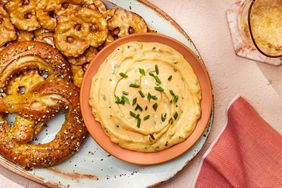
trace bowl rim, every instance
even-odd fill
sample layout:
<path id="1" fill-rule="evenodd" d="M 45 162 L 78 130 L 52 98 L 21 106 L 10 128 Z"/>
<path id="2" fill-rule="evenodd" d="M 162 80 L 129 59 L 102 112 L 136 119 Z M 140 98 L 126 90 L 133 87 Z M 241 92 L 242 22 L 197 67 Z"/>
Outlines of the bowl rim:
<path id="1" fill-rule="evenodd" d="M 163 163 L 169 161 L 178 157 L 191 148 L 200 138 L 208 125 L 212 112 L 213 101 L 212 84 L 207 70 L 201 59 L 187 46 L 175 39 L 162 34 L 150 33 L 143 33 L 141 34 L 134 34 L 118 39 L 107 46 L 100 51 L 91 62 L 86 72 L 82 83 L 80 97 L 81 112 L 86 126 L 91 136 L 99 146 L 112 155 L 121 160 L 129 163 L 141 165 L 153 165 Z M 203 114 L 198 122 L 192 134 L 184 141 L 164 150 L 157 152 L 148 153 L 133 151 L 125 149 L 110 141 L 110 139 L 104 132 L 99 122 L 96 121 L 93 115 L 89 102 L 89 98 L 92 80 L 97 71 L 109 54 L 110 54 L 119 46 L 132 41 L 151 42 L 157 42 L 162 43 L 173 48 L 185 57 L 185 58 L 191 66 L 199 79 L 199 71 L 202 72 L 200 83 L 201 89 L 204 84 L 205 88 L 205 94 L 202 89 L 202 95 L 201 108 L 203 113 L 203 95 L 205 96 L 206 103 L 204 120 L 203 118 Z M 104 60 L 96 63 L 100 58 Z M 188 56 L 192 59 L 188 60 L 186 56 Z M 198 128 L 200 123 L 202 127 Z M 177 50 L 175 46 L 177 46 Z"/>

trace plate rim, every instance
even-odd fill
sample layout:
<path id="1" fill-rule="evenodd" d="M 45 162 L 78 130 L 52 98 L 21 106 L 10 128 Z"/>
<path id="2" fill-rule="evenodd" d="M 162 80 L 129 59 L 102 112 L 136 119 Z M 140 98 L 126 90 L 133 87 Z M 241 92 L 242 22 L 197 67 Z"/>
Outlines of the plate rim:
<path id="1" fill-rule="evenodd" d="M 44 180 L 36 176 L 29 173 L 21 167 L 14 164 L 8 161 L 0 155 L 0 166 L 18 175 L 26 178 L 39 184 L 49 187 L 53 187 L 55 188 L 60 187 L 60 185 L 55 183 Z M 205 64 L 199 52 L 199 51 L 192 40 L 183 28 L 170 16 L 156 5 L 152 3 L 147 0 L 135 0 L 143 4 L 149 8 L 153 10 L 162 17 L 168 21 L 188 40 L 196 51 L 198 58 L 203 62 L 204 66 Z M 212 103 L 213 107 L 212 108 L 212 114 L 210 118 L 210 120 L 209 127 L 206 129 L 209 129 L 205 142 L 206 142 L 213 124 L 214 116 L 214 94 L 213 96 Z M 175 173 L 173 176 L 169 177 L 165 180 L 151 185 L 152 186 L 156 185 L 162 182 L 166 181 L 176 175 Z M 177 171 L 176 173 L 180 172 L 191 160 L 187 160 L 185 164 L 182 168 Z M 212 83 L 211 81 L 212 93 L 213 94 L 213 87 Z M 200 150 L 199 150 L 194 157 L 198 154 Z M 208 75 L 210 79 L 210 76 L 208 72 L 207 72 Z M 203 145 L 201 148 L 202 149 Z"/>

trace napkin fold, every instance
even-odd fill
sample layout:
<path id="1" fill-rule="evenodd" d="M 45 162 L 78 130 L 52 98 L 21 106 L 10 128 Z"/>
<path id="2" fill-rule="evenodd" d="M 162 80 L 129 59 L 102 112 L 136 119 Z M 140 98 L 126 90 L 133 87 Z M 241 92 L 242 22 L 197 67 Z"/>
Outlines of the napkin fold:
<path id="1" fill-rule="evenodd" d="M 272 128 L 267 122 L 263 120 L 250 104 L 246 100 L 241 97 L 239 97 L 230 107 L 228 111 L 228 122 L 226 127 L 223 131 L 219 138 L 206 153 L 203 158 L 202 165 L 194 187 L 271 187 L 275 188 L 282 187 L 282 136 Z M 282 114 L 277 114 L 278 116 Z"/>

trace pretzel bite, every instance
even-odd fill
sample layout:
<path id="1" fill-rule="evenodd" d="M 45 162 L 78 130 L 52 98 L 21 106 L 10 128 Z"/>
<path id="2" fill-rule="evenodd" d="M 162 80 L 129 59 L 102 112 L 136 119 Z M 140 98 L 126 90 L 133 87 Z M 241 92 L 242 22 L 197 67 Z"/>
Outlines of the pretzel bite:
<path id="1" fill-rule="evenodd" d="M 8 42 L 16 40 L 17 36 L 16 35 L 16 31 L 14 27 L 10 21 L 9 16 L 5 10 L 4 9 L 2 5 L 0 3 L 0 47 L 1 47 Z"/>
<path id="2" fill-rule="evenodd" d="M 38 23 L 35 10 L 36 6 L 37 0 L 9 0 L 5 5 L 5 7 L 7 11 L 9 14 L 12 24 L 14 24 L 19 30 L 32 31 L 33 31 L 39 28 L 40 26 L 39 21 Z"/>
<path id="3" fill-rule="evenodd" d="M 72 15 L 66 14 L 69 16 L 61 15 L 58 19 L 58 25 L 55 31 L 55 45 L 64 55 L 72 57 L 77 57 L 83 54 L 89 46 L 97 47 L 104 43 L 107 37 L 108 33 L 106 21 L 102 16 L 95 11 L 88 8 L 82 7 Z"/>
<path id="4" fill-rule="evenodd" d="M 107 15 L 108 23 L 108 28 L 111 34 L 114 38 L 118 38 L 123 37 L 130 34 L 137 33 L 144 33 L 148 31 L 148 27 L 146 23 L 142 17 L 135 13 L 119 8 L 114 8 L 116 9 L 112 9 L 108 10 L 108 17 Z"/>
<path id="5" fill-rule="evenodd" d="M 38 0 L 36 8 L 36 15 L 39 22 L 42 27 L 49 30 L 53 30 L 56 28 L 57 22 L 56 18 L 56 14 L 61 8 L 63 1 L 64 0 Z"/>
<path id="6" fill-rule="evenodd" d="M 21 42 L 28 41 L 33 41 L 34 37 L 34 36 L 33 32 L 23 31 L 18 31 L 18 36 L 17 41 Z"/>
<path id="7" fill-rule="evenodd" d="M 84 54 L 80 56 L 75 58 L 73 57 L 67 57 L 67 59 L 69 62 L 70 63 L 77 66 L 78 65 L 82 65 L 86 63 L 90 63 L 98 52 L 96 48 L 92 47 L 89 47 L 84 53 Z"/>
<path id="8" fill-rule="evenodd" d="M 82 66 L 71 65 L 71 67 L 73 75 L 73 80 L 74 84 L 78 87 L 80 87 L 82 83 L 85 71 L 84 71 Z"/>
<path id="9" fill-rule="evenodd" d="M 29 168 L 32 167 L 48 167 L 63 161 L 74 154 L 79 148 L 86 138 L 87 134 L 87 130 L 83 122 L 79 101 L 79 89 L 69 82 L 57 81 L 53 82 L 45 81 L 36 85 L 30 92 L 20 96 L 12 95 L 0 99 L 0 113 L 8 112 L 11 113 L 17 113 L 36 123 L 30 123 L 30 128 L 11 131 L 9 124 L 5 120 L 0 121 L 0 154 L 7 159 L 15 163 Z M 65 121 L 60 130 L 52 141 L 48 143 L 37 145 L 30 143 L 31 138 L 35 129 L 34 126 L 40 122 L 46 121 L 57 114 L 60 111 L 65 112 Z M 18 131 L 22 134 L 13 134 Z M 26 140 L 21 138 L 26 137 Z M 18 129 L 21 126 L 17 126 Z"/>
<path id="10" fill-rule="evenodd" d="M 34 32 L 35 34 L 35 41 L 37 41 L 49 44 L 50 45 L 55 48 L 54 39 L 54 33 L 51 31 L 44 29 L 40 28 L 42 29 L 39 29 Z"/>

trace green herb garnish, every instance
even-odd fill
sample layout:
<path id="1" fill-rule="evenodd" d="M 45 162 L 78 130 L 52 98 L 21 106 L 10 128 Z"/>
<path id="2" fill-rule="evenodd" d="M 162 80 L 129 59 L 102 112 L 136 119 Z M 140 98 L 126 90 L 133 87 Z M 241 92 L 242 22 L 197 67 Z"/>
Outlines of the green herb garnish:
<path id="1" fill-rule="evenodd" d="M 176 111 L 173 116 L 176 121 L 176 118 L 177 120 L 178 114 Z"/>
<path id="2" fill-rule="evenodd" d="M 119 128 L 120 127 L 117 123 L 116 126 L 116 128 Z"/>
<path id="3" fill-rule="evenodd" d="M 158 104 L 156 103 L 152 106 L 154 110 L 155 111 L 156 111 L 158 107 Z"/>
<path id="4" fill-rule="evenodd" d="M 135 88 L 139 88 L 141 86 L 137 84 L 130 84 L 129 87 Z"/>
<path id="5" fill-rule="evenodd" d="M 153 134 L 150 134 L 151 139 L 155 140 L 155 136 L 154 138 Z"/>
<path id="6" fill-rule="evenodd" d="M 138 105 L 137 103 L 135 110 L 135 111 L 140 110 L 142 113 L 143 109 L 139 104 Z"/>
<path id="7" fill-rule="evenodd" d="M 141 97 L 144 98 L 145 96 L 141 90 L 138 91 Z"/>
<path id="8" fill-rule="evenodd" d="M 144 76 L 145 76 L 145 70 L 141 68 L 139 68 L 139 73 Z"/>
<path id="9" fill-rule="evenodd" d="M 172 126 L 173 122 L 173 118 L 170 118 L 169 121 L 169 122 Z"/>
<path id="10" fill-rule="evenodd" d="M 148 92 L 147 98 L 150 103 L 151 99 L 156 100 L 157 100 L 157 97 L 153 95 L 152 95 L 149 93 Z"/>
<path id="11" fill-rule="evenodd" d="M 171 74 L 168 78 L 168 81 L 171 81 L 172 77 L 172 76 Z"/>
<path id="12" fill-rule="evenodd" d="M 132 101 L 132 105 L 135 105 L 137 101 L 137 98 L 134 98 Z"/>
<path id="13" fill-rule="evenodd" d="M 136 118 L 137 118 L 137 117 L 136 113 L 135 113 L 131 111 L 129 112 L 131 117 Z"/>
<path id="14" fill-rule="evenodd" d="M 128 92 L 124 91 L 123 92 L 122 91 L 123 95 L 128 95 Z"/>
<path id="15" fill-rule="evenodd" d="M 119 73 L 120 76 L 124 78 L 128 78 L 128 76 L 124 73 L 120 72 L 122 73 Z"/>
<path id="16" fill-rule="evenodd" d="M 166 114 L 161 114 L 161 119 L 163 123 L 166 119 L 167 115 L 166 113 L 165 113 Z"/>
<path id="17" fill-rule="evenodd" d="M 161 87 L 155 87 L 155 90 L 161 92 L 163 92 L 165 90 Z"/>
<path id="18" fill-rule="evenodd" d="M 179 97 L 177 95 L 176 96 L 172 90 L 169 90 L 169 91 L 173 98 L 172 102 L 177 103 Z"/>
<path id="19" fill-rule="evenodd" d="M 128 103 L 126 104 L 130 104 L 129 100 L 126 96 L 122 96 L 121 99 L 122 102 L 123 100 L 123 104 Z"/>
<path id="20" fill-rule="evenodd" d="M 161 84 L 161 81 L 158 76 L 153 74 L 154 73 L 150 72 L 149 75 L 153 77 L 158 84 Z"/>
<path id="21" fill-rule="evenodd" d="M 158 65 L 155 65 L 155 71 L 157 75 L 159 74 L 159 70 Z"/>
<path id="22" fill-rule="evenodd" d="M 149 119 L 150 117 L 150 115 L 148 115 L 144 117 L 143 120 L 145 121 Z"/>
<path id="23" fill-rule="evenodd" d="M 137 121 L 137 127 L 140 128 L 141 122 L 141 120 L 138 116 Z"/>

